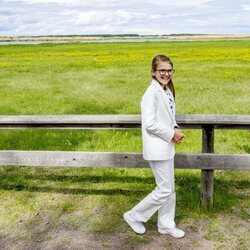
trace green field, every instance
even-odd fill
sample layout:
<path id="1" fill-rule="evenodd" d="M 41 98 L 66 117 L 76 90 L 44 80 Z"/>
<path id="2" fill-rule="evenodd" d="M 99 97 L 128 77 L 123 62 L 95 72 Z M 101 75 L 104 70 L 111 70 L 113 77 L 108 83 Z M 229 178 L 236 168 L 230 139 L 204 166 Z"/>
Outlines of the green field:
<path id="1" fill-rule="evenodd" d="M 250 64 L 250 40 L 227 41 L 117 43 L 94 43 L 19 45 L 0 46 L 0 115 L 49 114 L 140 114 L 140 99 L 150 82 L 150 65 L 153 56 L 160 53 L 169 55 L 174 63 L 175 70 L 174 81 L 176 92 L 177 114 L 250 114 L 250 86 L 249 82 Z M 134 235 L 123 222 L 122 213 L 131 207 L 154 188 L 154 181 L 149 169 L 69 169 L 51 168 L 39 169 L 24 167 L 7 167 L 0 167 L 0 245 L 14 249 L 47 249 L 62 249 L 67 246 L 73 249 L 81 249 L 77 244 L 92 248 L 118 249 L 120 241 L 124 248 L 148 246 L 158 249 L 174 244 L 178 241 L 161 238 L 156 231 L 156 216 L 148 224 L 149 233 L 143 236 Z M 177 205 L 176 218 L 178 224 L 182 225 L 189 234 L 181 244 L 185 247 L 190 244 L 195 250 L 200 248 L 195 233 L 199 232 L 204 243 L 219 249 L 232 246 L 236 249 L 244 249 L 248 244 L 245 226 L 249 216 L 249 173 L 245 171 L 215 171 L 215 194 L 214 209 L 208 213 L 199 207 L 200 186 L 199 171 L 176 170 Z M 89 151 L 126 151 L 141 152 L 141 130 L 0 130 L 0 150 L 46 150 Z M 250 153 L 250 131 L 217 130 L 215 134 L 215 153 Z M 201 151 L 201 130 L 184 130 L 187 140 L 175 148 L 178 153 L 197 153 Z M 153 245 L 156 239 L 164 245 Z"/>
<path id="2" fill-rule="evenodd" d="M 177 112 L 186 114 L 199 113 L 249 114 L 249 97 L 249 72 L 250 56 L 249 41 L 216 41 L 210 42 L 123 43 L 59 44 L 0 46 L 1 86 L 1 114 L 118 114 L 132 114 L 140 112 L 139 103 L 141 97 L 150 80 L 150 66 L 152 57 L 159 53 L 164 53 L 170 56 L 174 63 L 176 71 L 174 78 L 177 94 Z"/>
<path id="3" fill-rule="evenodd" d="M 1 86 L 0 99 L 0 105 L 1 115 L 16 114 L 140 114 L 140 99 L 150 81 L 150 66 L 152 57 L 159 53 L 168 54 L 173 60 L 176 71 L 174 78 L 176 90 L 177 113 L 188 114 L 210 113 L 215 114 L 249 114 L 250 98 L 249 72 L 250 56 L 249 41 L 213 41 L 209 42 L 119 43 L 56 44 L 0 46 L 0 82 Z M 1 138 L 0 149 L 68 150 L 111 151 L 141 151 L 140 131 L 131 132 L 127 131 L 84 131 L 0 131 Z M 216 131 L 216 152 L 233 153 L 242 153 L 249 152 L 249 133 L 240 131 Z M 200 152 L 200 131 L 186 131 L 187 135 L 186 143 L 177 148 L 179 152 Z M 132 139 L 135 143 L 128 143 Z"/>

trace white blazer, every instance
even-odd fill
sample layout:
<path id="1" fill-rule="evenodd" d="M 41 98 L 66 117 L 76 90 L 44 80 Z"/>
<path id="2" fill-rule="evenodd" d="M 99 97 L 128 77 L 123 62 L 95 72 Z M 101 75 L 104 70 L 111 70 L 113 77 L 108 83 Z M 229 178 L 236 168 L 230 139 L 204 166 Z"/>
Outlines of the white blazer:
<path id="1" fill-rule="evenodd" d="M 174 126 L 178 126 L 175 120 L 175 107 L 173 113 L 172 113 L 168 104 L 168 99 L 167 95 L 164 90 L 157 81 L 153 79 L 150 85 L 147 89 L 142 98 L 141 103 L 141 124 L 142 132 L 143 154 L 143 158 L 146 160 L 169 160 L 173 158 L 175 153 L 174 144 L 172 141 L 174 134 Z"/>

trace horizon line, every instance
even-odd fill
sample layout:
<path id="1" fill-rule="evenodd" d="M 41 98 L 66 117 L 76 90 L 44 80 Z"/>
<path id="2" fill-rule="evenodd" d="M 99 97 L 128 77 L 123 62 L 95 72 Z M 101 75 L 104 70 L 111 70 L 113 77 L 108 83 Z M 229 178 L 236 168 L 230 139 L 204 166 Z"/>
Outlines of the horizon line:
<path id="1" fill-rule="evenodd" d="M 75 34 L 63 35 L 65 34 L 58 35 L 54 35 L 50 34 L 46 35 L 21 35 L 17 36 L 13 35 L 14 36 L 4 35 L 0 35 L 0 37 L 22 38 L 25 37 L 102 37 L 121 36 L 141 37 L 150 36 L 198 36 L 235 36 L 246 37 L 250 36 L 250 34 L 247 35 L 243 34 L 234 34 L 214 33 L 182 33 L 162 34 L 140 34 L 128 33 L 118 34 L 104 33 L 102 34 Z"/>

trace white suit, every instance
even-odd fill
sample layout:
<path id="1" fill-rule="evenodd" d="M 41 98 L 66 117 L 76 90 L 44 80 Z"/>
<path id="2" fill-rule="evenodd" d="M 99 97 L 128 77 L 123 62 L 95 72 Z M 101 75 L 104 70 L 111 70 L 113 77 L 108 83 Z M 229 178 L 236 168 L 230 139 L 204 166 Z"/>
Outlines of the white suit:
<path id="1" fill-rule="evenodd" d="M 175 120 L 175 109 L 173 115 L 168 102 L 168 98 L 164 90 L 157 81 L 153 79 L 150 86 L 147 89 L 142 98 L 141 103 L 142 134 L 143 146 L 143 156 L 145 160 L 168 160 L 173 158 L 175 153 L 174 148 L 174 143 L 171 141 L 174 135 L 174 126 L 178 126 Z"/>
<path id="2" fill-rule="evenodd" d="M 172 141 L 174 134 L 174 127 L 178 126 L 175 120 L 175 105 L 170 106 L 169 98 L 164 90 L 157 81 L 153 79 L 150 86 L 147 89 L 142 98 L 141 104 L 142 126 L 143 154 L 144 159 L 149 161 L 150 166 L 154 175 L 157 186 L 154 190 L 133 208 L 130 211 L 132 218 L 138 221 L 145 222 L 158 210 L 158 227 L 162 229 L 175 227 L 174 217 L 175 215 L 175 204 L 176 202 L 174 180 L 174 153 L 175 155 L 174 144 Z M 168 94 L 173 98 L 169 91 Z"/>

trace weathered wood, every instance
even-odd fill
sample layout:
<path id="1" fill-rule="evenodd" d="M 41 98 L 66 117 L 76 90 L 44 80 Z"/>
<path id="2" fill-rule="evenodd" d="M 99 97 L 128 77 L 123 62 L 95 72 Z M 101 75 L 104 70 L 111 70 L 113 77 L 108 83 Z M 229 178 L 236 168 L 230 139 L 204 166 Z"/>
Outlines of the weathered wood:
<path id="1" fill-rule="evenodd" d="M 22 115 L 14 116 L 0 116 L 0 128 L 37 128 L 54 129 L 52 128 L 60 129 L 60 128 L 64 129 L 69 128 L 67 129 L 78 128 L 76 129 L 84 128 L 106 128 L 104 129 L 113 128 L 135 128 L 140 127 L 141 122 L 140 119 L 140 115 Z"/>
<path id="2" fill-rule="evenodd" d="M 214 170 L 202 170 L 201 173 L 201 204 L 203 208 L 209 209 L 213 207 L 213 195 L 214 189 L 213 191 L 214 175 Z M 203 125 L 202 128 L 202 153 L 214 153 L 214 129 L 213 125 Z"/>
<path id="3" fill-rule="evenodd" d="M 144 160 L 141 153 L 131 153 L 127 152 L 123 153 L 103 152 L 88 152 L 66 151 L 20 151 L 10 150 L 8 151 L 0 151 L 0 165 L 3 166 L 27 166 L 42 167 L 47 166 L 70 167 L 124 167 L 141 168 L 148 167 L 148 162 Z M 225 169 L 250 170 L 250 154 L 236 154 L 232 155 L 220 154 L 217 155 L 213 154 L 176 154 L 175 159 L 175 168 L 188 169 Z"/>
<path id="4" fill-rule="evenodd" d="M 214 189 L 213 191 L 214 177 L 214 170 L 202 170 L 201 173 L 201 206 L 206 209 L 211 209 L 213 206 L 213 195 Z"/>
<path id="5" fill-rule="evenodd" d="M 213 125 L 203 125 L 202 128 L 202 153 L 214 153 L 214 129 Z"/>
<path id="6" fill-rule="evenodd" d="M 202 206 L 208 208 L 212 206 L 213 202 L 213 169 L 241 169 L 250 170 L 250 154 L 218 155 L 213 154 L 214 150 L 214 129 L 250 129 L 250 115 L 231 115 L 197 114 L 191 114 L 185 115 L 181 114 L 177 114 L 176 119 L 181 128 L 202 129 L 203 140 L 202 143 L 202 154 L 176 154 L 175 163 L 175 168 L 194 169 L 201 169 L 201 200 Z M 41 167 L 46 166 L 76 167 L 147 167 L 149 163 L 142 159 L 142 154 L 138 153 L 114 153 L 92 152 L 76 152 L 54 151 L 0 151 L 0 165 L 4 166 L 8 165 Z M 141 115 L 17 115 L 0 115 L 0 129 L 82 129 L 121 129 L 134 128 L 136 129 L 141 127 Z"/>
<path id="7" fill-rule="evenodd" d="M 238 115 L 218 114 L 176 114 L 176 119 L 180 124 L 185 125 L 198 125 L 200 129 L 201 125 L 214 125 L 215 128 L 220 127 L 227 126 L 225 127 L 244 126 L 249 129 L 250 125 L 250 115 Z"/>
<path id="8" fill-rule="evenodd" d="M 109 129 L 122 128 L 140 128 L 141 124 L 141 115 L 16 115 L 0 115 L 0 129 L 7 128 L 9 129 L 14 128 L 19 128 L 23 129 L 27 128 L 48 129 L 78 129 L 101 128 Z M 231 115 L 197 114 L 177 114 L 176 117 L 177 123 L 183 128 L 199 129 L 204 125 L 212 125 L 216 128 L 225 129 L 250 129 L 250 115 Z"/>

